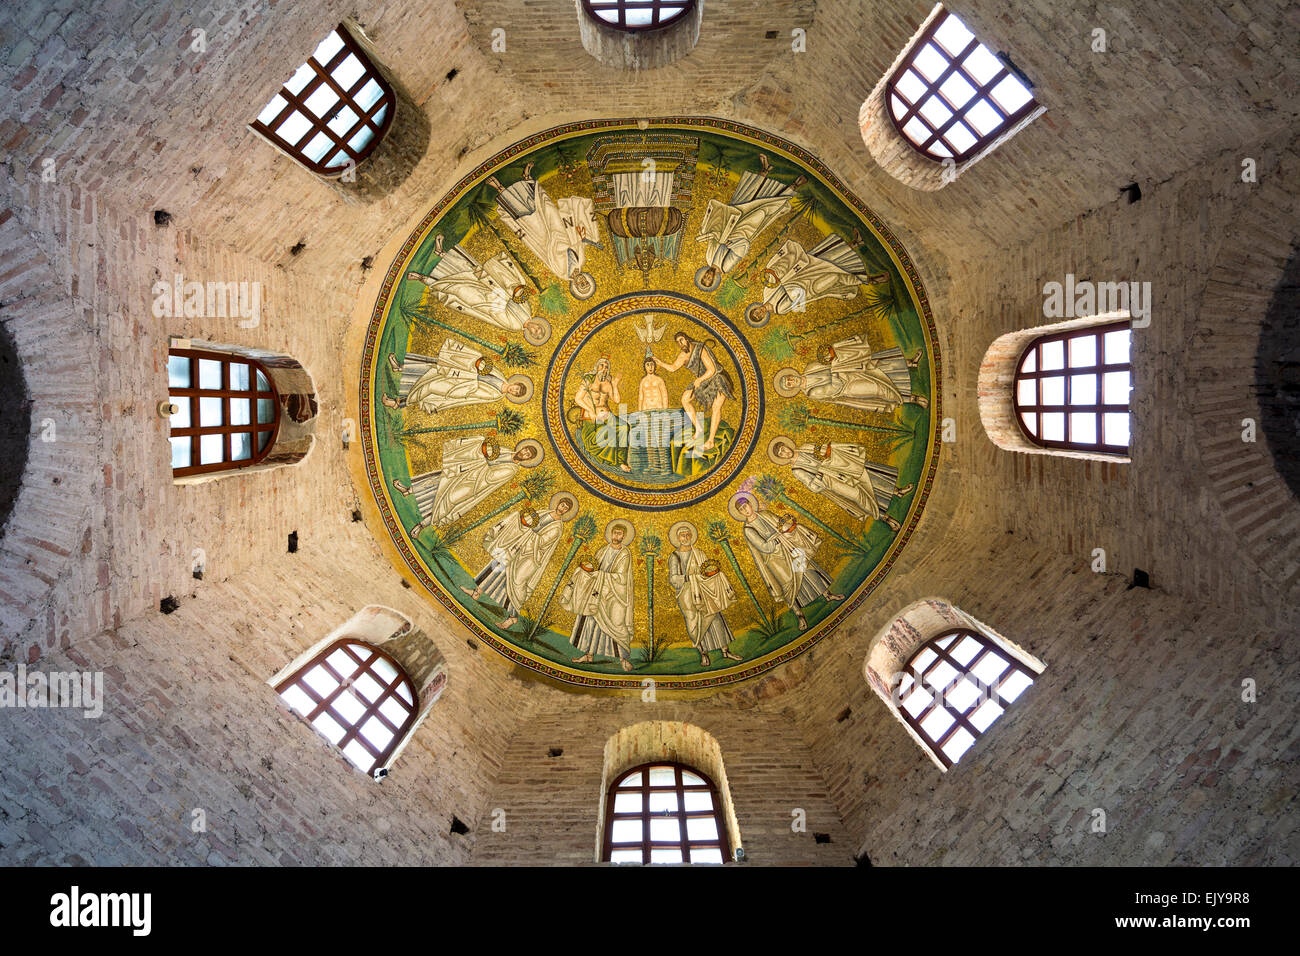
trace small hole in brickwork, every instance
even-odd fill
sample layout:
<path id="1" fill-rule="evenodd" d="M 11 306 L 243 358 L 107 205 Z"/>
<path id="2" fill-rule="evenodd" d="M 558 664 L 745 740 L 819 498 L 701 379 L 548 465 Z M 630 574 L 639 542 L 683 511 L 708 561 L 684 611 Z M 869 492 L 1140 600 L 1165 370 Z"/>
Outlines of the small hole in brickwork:
<path id="1" fill-rule="evenodd" d="M 363 520 L 362 515 L 360 509 L 353 509 L 351 513 L 351 520 L 354 522 L 360 522 Z"/>
<path id="2" fill-rule="evenodd" d="M 288 553 L 296 553 L 298 550 L 298 534 L 295 530 L 288 535 Z"/>
<path id="3" fill-rule="evenodd" d="M 548 752 L 548 756 L 553 758 L 562 756 L 564 751 L 562 747 L 551 747 Z"/>
<path id="4" fill-rule="evenodd" d="M 289 249 L 290 255 L 297 256 L 306 248 L 305 240 L 301 240 Z"/>
<path id="5" fill-rule="evenodd" d="M 1138 201 L 1142 198 L 1142 193 L 1139 185 L 1135 182 L 1120 188 L 1120 192 L 1126 195 L 1129 205 Z"/>
<path id="6" fill-rule="evenodd" d="M 465 834 L 469 832 L 468 826 L 457 817 L 453 815 L 450 829 L 450 833 L 455 834 Z"/>
<path id="7" fill-rule="evenodd" d="M 447 72 L 446 77 L 446 81 L 452 81 L 457 76 L 459 72 L 458 68 L 453 68 Z"/>
<path id="8" fill-rule="evenodd" d="M 478 651 L 478 646 L 473 640 L 467 639 L 466 643 L 470 650 L 474 651 Z"/>
<path id="9" fill-rule="evenodd" d="M 774 30 L 769 30 L 765 32 L 765 39 L 775 39 L 779 36 L 778 31 Z"/>
<path id="10" fill-rule="evenodd" d="M 832 842 L 829 834 L 825 833 L 814 833 L 814 839 L 816 844 L 828 844 Z"/>
<path id="11" fill-rule="evenodd" d="M 854 859 L 857 866 L 864 866 L 869 867 L 873 865 L 867 853 L 864 851 Z"/>
<path id="12" fill-rule="evenodd" d="M 372 256 L 367 256 L 362 259 L 360 264 L 362 271 L 368 271 L 373 267 L 374 257 Z"/>
<path id="13" fill-rule="evenodd" d="M 164 614 L 172 614 L 179 606 L 177 601 L 174 597 L 169 595 L 161 600 L 160 605 L 160 611 Z"/>
<path id="14" fill-rule="evenodd" d="M 203 580 L 203 576 L 204 574 L 202 570 L 197 569 L 192 572 L 192 577 L 196 580 Z"/>
<path id="15" fill-rule="evenodd" d="M 836 720 L 838 722 L 843 722 L 849 718 L 851 714 L 851 708 L 846 707 L 837 715 Z"/>
<path id="16" fill-rule="evenodd" d="M 407 589 L 413 588 L 409 581 L 403 578 L 402 581 L 402 586 Z"/>
<path id="17" fill-rule="evenodd" d="M 165 210 L 158 209 L 153 211 L 153 221 L 156 226 L 163 227 L 171 224 L 174 216 Z"/>
<path id="18" fill-rule="evenodd" d="M 1151 589 L 1149 574 L 1146 571 L 1134 568 L 1133 577 L 1128 589 L 1139 588 Z"/>

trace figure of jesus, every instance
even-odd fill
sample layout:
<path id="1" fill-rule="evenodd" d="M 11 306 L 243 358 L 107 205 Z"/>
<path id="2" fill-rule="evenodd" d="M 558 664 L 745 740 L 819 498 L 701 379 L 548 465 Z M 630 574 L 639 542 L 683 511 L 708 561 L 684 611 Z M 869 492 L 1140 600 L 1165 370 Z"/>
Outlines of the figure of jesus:
<path id="1" fill-rule="evenodd" d="M 639 385 L 639 407 L 640 411 L 662 410 L 668 408 L 668 392 L 666 383 L 663 378 L 656 374 L 657 363 L 654 357 L 651 355 L 646 357 L 643 366 L 645 373 Z"/>

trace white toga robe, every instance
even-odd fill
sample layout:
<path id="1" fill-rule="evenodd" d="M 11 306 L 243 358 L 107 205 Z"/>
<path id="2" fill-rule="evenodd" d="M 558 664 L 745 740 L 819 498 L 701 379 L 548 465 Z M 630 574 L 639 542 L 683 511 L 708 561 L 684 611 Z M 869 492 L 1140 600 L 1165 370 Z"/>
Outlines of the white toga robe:
<path id="1" fill-rule="evenodd" d="M 825 298 L 850 299 L 857 295 L 866 276 L 862 258 L 838 236 L 831 236 L 807 251 L 796 241 L 788 239 L 765 266 L 777 277 L 777 286 L 764 289 L 764 302 L 776 315 L 803 310 L 812 302 Z"/>
<path id="2" fill-rule="evenodd" d="M 585 197 L 573 196 L 553 200 L 535 180 L 527 179 L 516 183 L 502 191 L 497 198 L 497 206 L 501 219 L 556 276 L 564 280 L 571 279 L 575 273 L 583 271 L 586 243 L 597 243 L 599 238 L 593 200 Z"/>
<path id="3" fill-rule="evenodd" d="M 402 368 L 402 391 L 398 394 L 408 405 L 417 407 L 427 413 L 434 413 L 457 407 L 494 402 L 502 399 L 503 378 L 495 372 L 484 375 L 477 373 L 476 362 L 481 358 L 481 354 L 454 340 L 446 339 L 436 359 L 407 353 Z"/>
<path id="4" fill-rule="evenodd" d="M 857 520 L 879 519 L 895 494 L 898 473 L 896 469 L 875 465 L 868 461 L 866 449 L 863 445 L 851 443 L 829 443 L 830 455 L 823 459 L 816 456 L 816 444 L 800 445 L 790 466 L 796 478 L 815 494 L 829 499 Z"/>
<path id="5" fill-rule="evenodd" d="M 804 373 L 803 391 L 813 400 L 874 411 L 891 412 L 911 396 L 910 373 L 901 350 L 894 348 L 872 354 L 866 335 L 859 335 L 833 344 L 834 356 L 829 364 L 815 363 L 808 365 Z"/>
<path id="6" fill-rule="evenodd" d="M 669 582 L 676 592 L 679 606 L 686 622 L 688 634 L 692 643 L 698 651 L 705 653 L 726 648 L 735 637 L 721 614 L 734 602 L 735 593 L 725 574 L 720 572 L 707 578 L 700 572 L 705 559 L 697 549 L 693 548 L 688 553 L 678 549 L 670 553 L 668 562 Z"/>
<path id="7" fill-rule="evenodd" d="M 724 272 L 731 270 L 747 255 L 754 237 L 788 209 L 794 191 L 792 186 L 754 173 L 745 173 L 733 193 L 730 205 L 711 198 L 702 219 L 697 241 L 707 242 L 705 262 Z"/>
<path id="8" fill-rule="evenodd" d="M 596 554 L 596 569 L 590 573 L 578 566 L 562 597 L 562 606 L 576 616 L 571 643 L 581 651 L 598 656 L 628 658 L 634 629 L 634 598 L 633 561 L 631 553 L 626 547 L 615 548 L 607 544 Z"/>
<path id="9" fill-rule="evenodd" d="M 471 316 L 505 331 L 520 331 L 532 317 L 527 302 L 515 302 L 513 297 L 517 289 L 527 287 L 527 280 L 514 261 L 504 252 L 498 253 L 481 264 L 456 247 L 443 256 L 431 275 L 417 277 L 428 289 L 435 301 L 457 312 Z"/>
<path id="10" fill-rule="evenodd" d="M 541 515 L 532 528 L 523 525 L 520 512 L 516 512 L 495 525 L 484 537 L 484 547 L 493 558 L 476 579 L 478 586 L 509 613 L 517 614 L 524 606 L 536 588 L 563 534 L 563 523 L 548 512 Z"/>
<path id="11" fill-rule="evenodd" d="M 773 599 L 792 607 L 803 607 L 829 592 L 831 580 L 812 559 L 820 538 L 800 523 L 789 535 L 780 531 L 776 516 L 770 511 L 760 510 L 745 524 L 744 536 L 752 557 Z"/>
<path id="12" fill-rule="evenodd" d="M 511 458 L 512 450 L 502 447 L 496 460 L 489 462 L 481 450 L 485 438 L 478 436 L 451 440 L 443 445 L 441 471 L 412 480 L 412 491 L 417 497 L 425 525 L 439 526 L 457 520 L 465 515 L 497 489 L 511 480 L 520 468 Z M 426 507 L 426 501 L 419 490 L 431 491 Z M 436 478 L 430 487 L 429 478 Z"/>

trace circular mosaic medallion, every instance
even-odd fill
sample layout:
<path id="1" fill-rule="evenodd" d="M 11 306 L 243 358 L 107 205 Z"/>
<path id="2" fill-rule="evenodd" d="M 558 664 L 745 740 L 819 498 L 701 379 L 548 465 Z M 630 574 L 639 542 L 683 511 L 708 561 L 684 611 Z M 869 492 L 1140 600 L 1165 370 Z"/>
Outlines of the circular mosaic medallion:
<path id="1" fill-rule="evenodd" d="M 912 262 L 889 230 L 820 163 L 793 145 L 761 131 L 712 119 L 678 118 L 649 122 L 602 120 L 551 129 L 505 149 L 465 177 L 428 212 L 389 267 L 371 316 L 361 357 L 360 402 L 365 471 L 396 560 L 479 638 L 512 660 L 556 680 L 596 688 L 640 685 L 647 676 L 665 686 L 712 687 L 757 675 L 799 654 L 864 605 L 911 535 L 932 485 L 937 458 L 939 360 L 929 307 Z"/>

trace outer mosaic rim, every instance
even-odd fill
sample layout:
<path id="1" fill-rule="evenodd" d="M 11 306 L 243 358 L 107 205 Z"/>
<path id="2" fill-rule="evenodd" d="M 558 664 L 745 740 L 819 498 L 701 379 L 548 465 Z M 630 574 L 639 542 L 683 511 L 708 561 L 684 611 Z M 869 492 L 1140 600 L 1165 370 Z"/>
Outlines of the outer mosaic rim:
<path id="1" fill-rule="evenodd" d="M 710 498 L 730 482 L 751 457 L 763 424 L 763 389 L 757 356 L 738 328 L 714 308 L 685 294 L 650 290 L 622 294 L 586 312 L 562 338 L 548 368 L 544 386 L 545 427 L 561 464 L 587 491 L 606 502 L 641 512 L 652 512 L 687 506 Z M 662 489 L 622 487 L 579 458 L 563 421 L 562 389 L 576 356 L 589 337 L 619 318 L 644 311 L 678 314 L 718 334 L 727 337 L 682 306 L 695 307 L 711 321 L 718 320 L 740 346 L 743 362 L 729 343 L 725 343 L 741 377 L 742 407 L 755 409 L 753 415 L 742 415 L 743 427 L 729 455 L 719 468 L 680 485 Z M 664 300 L 660 305 L 653 304 L 658 297 Z M 636 303 L 630 313 L 627 304 Z M 573 460 L 565 451 L 573 451 Z"/>
<path id="2" fill-rule="evenodd" d="M 580 121 L 552 127 L 513 143 L 479 164 L 447 191 L 412 231 L 387 269 L 368 322 L 360 361 L 359 386 L 360 435 L 367 479 L 385 529 L 402 559 L 423 588 L 480 640 L 507 659 L 555 681 L 593 690 L 626 690 L 638 688 L 647 675 L 614 676 L 573 670 L 527 654 L 482 626 L 442 590 L 413 549 L 396 517 L 379 469 L 374 437 L 373 372 L 378 339 L 394 288 L 407 260 L 431 227 L 468 187 L 511 159 L 549 141 L 604 130 L 642 128 L 643 119 L 627 118 Z M 649 127 L 714 129 L 783 152 L 816 174 L 843 202 L 859 214 L 888 249 L 906 279 L 923 321 L 931 367 L 930 426 L 927 438 L 929 466 L 901 528 L 883 558 L 857 592 L 800 639 L 762 657 L 730 669 L 699 675 L 656 674 L 652 676 L 659 688 L 691 690 L 715 689 L 761 675 L 795 658 L 834 632 L 880 585 L 914 533 L 933 488 L 941 447 L 935 440 L 942 416 L 941 357 L 937 332 L 929 300 L 914 263 L 896 236 L 833 172 L 807 150 L 779 136 L 731 120 L 696 116 L 667 116 L 648 120 Z"/>

